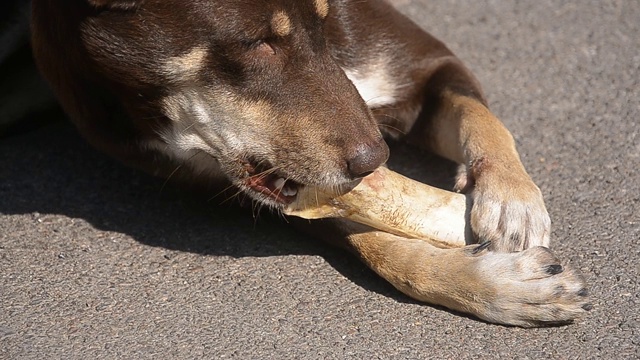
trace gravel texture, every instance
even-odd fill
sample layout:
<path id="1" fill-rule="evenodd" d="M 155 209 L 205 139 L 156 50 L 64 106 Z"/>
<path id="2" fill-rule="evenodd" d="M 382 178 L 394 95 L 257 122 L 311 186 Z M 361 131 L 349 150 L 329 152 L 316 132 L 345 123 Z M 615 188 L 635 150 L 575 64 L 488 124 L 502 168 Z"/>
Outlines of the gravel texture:
<path id="1" fill-rule="evenodd" d="M 299 234 L 266 214 L 260 217 L 192 195 L 120 165 L 89 148 L 68 124 L 58 122 L 35 131 L 0 140 L 0 359 L 187 359 L 191 358 L 286 359 L 494 359 L 640 359 L 640 170 L 640 2 L 634 0 L 608 1 L 395 1 L 400 8 L 424 27 L 446 42 L 481 79 L 494 111 L 514 134 L 524 163 L 544 193 L 553 223 L 553 247 L 559 256 L 582 270 L 590 286 L 595 309 L 570 326 L 526 330 L 493 325 L 409 300 L 389 286 L 350 255 Z M 451 176 L 451 167 L 439 160 L 416 155 L 394 160 L 394 167 L 413 174 L 417 164 L 430 163 Z M 398 152 L 407 156 L 414 152 L 400 148 Z"/>

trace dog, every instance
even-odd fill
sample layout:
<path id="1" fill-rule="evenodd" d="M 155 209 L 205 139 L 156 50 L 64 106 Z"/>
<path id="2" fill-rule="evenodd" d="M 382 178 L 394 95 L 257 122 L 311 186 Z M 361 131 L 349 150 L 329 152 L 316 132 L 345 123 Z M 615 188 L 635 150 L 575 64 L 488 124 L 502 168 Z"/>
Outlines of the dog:
<path id="1" fill-rule="evenodd" d="M 477 316 L 489 322 L 528 327 L 570 322 L 591 308 L 583 279 L 575 270 L 561 264 L 549 249 L 550 220 L 540 191 L 522 165 L 511 134 L 490 110 L 477 79 L 443 43 L 431 36 L 384 1 L 316 0 L 34 0 L 32 6 L 32 45 L 37 65 L 78 130 L 93 146 L 128 164 L 169 179 L 177 168 L 187 181 L 215 183 L 223 189 L 229 186 L 276 210 L 293 201 L 302 186 L 335 188 L 368 175 L 386 162 L 390 152 L 386 141 L 404 141 L 461 164 L 456 190 L 468 193 L 473 201 L 468 222 L 479 243 L 456 249 L 440 249 L 421 241 L 402 238 L 340 219 L 306 222 L 300 225 L 357 253 L 364 263 L 399 290 L 417 300 Z"/>

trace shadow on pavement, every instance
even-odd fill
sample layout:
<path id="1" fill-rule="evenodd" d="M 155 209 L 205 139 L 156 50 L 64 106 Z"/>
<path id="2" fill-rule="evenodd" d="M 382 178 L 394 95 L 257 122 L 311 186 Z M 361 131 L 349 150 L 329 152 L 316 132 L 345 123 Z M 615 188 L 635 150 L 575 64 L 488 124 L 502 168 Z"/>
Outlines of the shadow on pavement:
<path id="1" fill-rule="evenodd" d="M 260 257 L 284 255 L 320 255 L 343 275 L 360 286 L 404 302 L 413 302 L 378 277 L 352 255 L 296 232 L 286 225 L 285 221 L 263 210 L 257 218 L 253 216 L 252 211 L 238 207 L 233 200 L 220 205 L 225 199 L 212 198 L 215 193 L 199 195 L 126 167 L 95 151 L 80 138 L 70 124 L 60 121 L 32 131 L 0 139 L 0 152 L 2 159 L 0 170 L 0 214 L 13 215 L 41 213 L 83 219 L 99 230 L 126 234 L 141 243 L 151 246 L 206 255 L 240 257 Z M 449 187 L 456 168 L 444 160 L 393 144 L 392 151 L 396 153 L 389 166 L 411 176 L 441 187 Z M 431 175 L 416 170 L 415 162 L 432 170 Z"/>

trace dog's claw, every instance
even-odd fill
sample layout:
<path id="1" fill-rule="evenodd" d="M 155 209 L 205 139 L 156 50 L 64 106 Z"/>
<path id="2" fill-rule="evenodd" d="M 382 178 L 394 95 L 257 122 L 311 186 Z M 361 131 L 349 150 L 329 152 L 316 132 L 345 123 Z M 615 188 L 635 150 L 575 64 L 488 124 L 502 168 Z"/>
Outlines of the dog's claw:
<path id="1" fill-rule="evenodd" d="M 476 246 L 471 252 L 472 255 L 476 255 L 485 250 L 489 248 L 491 244 L 491 241 L 486 241 Z"/>
<path id="2" fill-rule="evenodd" d="M 563 265 L 559 265 L 555 264 L 557 265 L 550 265 L 546 266 L 545 271 L 550 275 L 554 275 L 562 273 L 564 270 L 562 266 Z"/>
<path id="3" fill-rule="evenodd" d="M 591 311 L 593 309 L 593 305 L 591 303 L 587 303 L 582 306 L 582 309 L 586 311 Z"/>

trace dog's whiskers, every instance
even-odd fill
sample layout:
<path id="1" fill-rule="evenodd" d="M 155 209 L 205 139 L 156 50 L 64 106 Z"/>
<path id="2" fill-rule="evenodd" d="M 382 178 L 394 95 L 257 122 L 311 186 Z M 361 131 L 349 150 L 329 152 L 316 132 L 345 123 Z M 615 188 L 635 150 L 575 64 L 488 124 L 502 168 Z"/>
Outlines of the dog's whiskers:
<path id="1" fill-rule="evenodd" d="M 183 129 L 182 128 L 182 133 L 184 134 L 193 127 L 195 126 L 195 122 L 192 122 L 192 123 L 188 125 L 188 126 Z"/>
<path id="2" fill-rule="evenodd" d="M 260 214 L 263 208 L 266 204 L 264 202 L 260 201 L 253 201 L 252 211 L 252 215 L 254 220 L 254 227 L 256 226 L 260 216 Z"/>
<path id="3" fill-rule="evenodd" d="M 238 199 L 241 204 L 242 202 L 241 198 L 240 200 L 240 195 L 244 195 L 244 193 L 243 191 L 238 189 L 235 193 L 227 197 L 226 199 L 219 203 L 219 205 L 222 205 L 234 199 Z M 227 188 L 228 189 L 234 186 L 233 185 Z M 216 195 L 217 196 L 220 194 Z"/>
<path id="4" fill-rule="evenodd" d="M 389 124 L 379 123 L 378 126 L 380 128 L 386 128 L 397 131 L 399 133 L 403 135 L 406 135 L 406 132 L 396 127 Z M 385 116 L 390 118 L 392 119 L 394 119 L 396 118 L 386 115 Z"/>
<path id="5" fill-rule="evenodd" d="M 236 186 L 232 184 L 229 185 L 208 199 L 207 202 L 209 202 L 213 200 L 217 197 L 228 191 L 230 189 Z M 242 191 L 239 190 L 231 197 L 236 196 Z M 229 200 L 227 197 L 221 204 Z"/>
<path id="6" fill-rule="evenodd" d="M 183 167 L 183 164 L 180 164 L 173 170 L 165 180 L 162 185 L 159 192 L 162 194 L 166 186 L 170 180 L 174 175 L 176 173 Z"/>
<path id="7" fill-rule="evenodd" d="M 172 178 L 184 165 L 186 163 L 190 161 L 196 156 L 203 152 L 201 151 L 203 150 L 197 150 L 185 161 L 177 166 L 169 175 L 165 180 L 163 184 L 160 189 L 160 193 L 162 193 L 166 186 Z"/>
<path id="8" fill-rule="evenodd" d="M 273 167 L 256 174 L 251 176 L 259 180 L 261 180 L 270 175 L 280 170 L 281 170 L 282 167 L 278 166 L 279 167 Z"/>

